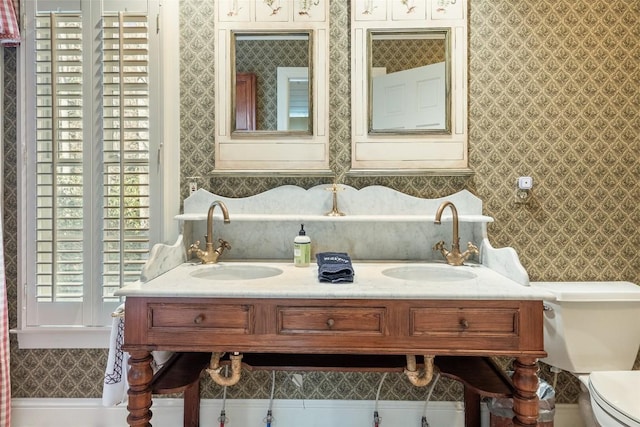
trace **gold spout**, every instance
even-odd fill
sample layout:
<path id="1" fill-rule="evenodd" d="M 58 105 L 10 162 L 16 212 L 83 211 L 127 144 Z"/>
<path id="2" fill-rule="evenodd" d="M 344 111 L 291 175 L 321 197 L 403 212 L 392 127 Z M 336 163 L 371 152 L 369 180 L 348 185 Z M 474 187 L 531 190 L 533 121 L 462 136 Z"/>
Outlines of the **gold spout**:
<path id="1" fill-rule="evenodd" d="M 441 217 L 444 210 L 448 205 L 452 211 L 453 223 L 453 234 L 452 251 L 457 248 L 459 251 L 459 243 L 458 226 L 459 228 L 458 219 L 458 213 L 456 208 L 454 204 L 449 201 L 444 201 L 438 208 L 435 215 L 435 224 L 441 224 Z"/>
<path id="2" fill-rule="evenodd" d="M 463 253 L 460 252 L 459 239 L 459 222 L 457 209 L 453 203 L 449 201 L 444 201 L 438 208 L 435 215 L 435 224 L 441 224 L 441 217 L 443 212 L 446 207 L 450 207 L 452 214 L 453 234 L 452 238 L 451 251 L 448 251 L 444 246 L 444 241 L 440 241 L 435 244 L 433 248 L 435 250 L 439 250 L 445 258 L 448 264 L 455 266 L 459 266 L 463 265 L 465 260 L 472 254 L 479 254 L 478 247 L 469 242 L 468 241 L 467 250 Z"/>
<path id="3" fill-rule="evenodd" d="M 332 210 L 326 213 L 325 215 L 330 216 L 344 216 L 345 214 L 338 209 L 337 196 L 338 191 L 343 190 L 343 188 L 337 187 L 339 186 L 335 183 L 331 186 L 333 187 L 326 188 L 326 190 L 332 191 L 332 197 L 333 205 Z"/>
<path id="4" fill-rule="evenodd" d="M 201 260 L 203 264 L 212 264 L 217 262 L 219 257 L 224 251 L 226 249 L 231 249 L 230 244 L 222 239 L 219 239 L 220 246 L 214 250 L 213 235 L 213 213 L 216 206 L 220 206 L 222 211 L 225 224 L 230 223 L 228 210 L 224 202 L 217 200 L 210 205 L 207 216 L 207 234 L 205 237 L 205 249 L 204 251 L 199 248 L 200 241 L 197 241 L 189 247 L 189 254 L 194 253 Z"/>

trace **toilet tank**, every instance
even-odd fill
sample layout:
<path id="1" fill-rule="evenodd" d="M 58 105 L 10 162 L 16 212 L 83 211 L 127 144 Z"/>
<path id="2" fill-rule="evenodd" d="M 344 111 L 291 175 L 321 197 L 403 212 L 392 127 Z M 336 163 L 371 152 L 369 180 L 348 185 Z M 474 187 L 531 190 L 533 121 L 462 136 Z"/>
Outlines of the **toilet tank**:
<path id="1" fill-rule="evenodd" d="M 541 361 L 555 367 L 577 374 L 586 374 L 594 371 L 609 370 L 628 370 L 632 369 L 640 344 L 640 286 L 627 282 L 531 282 L 531 286 L 543 288 L 556 296 L 556 301 L 545 301 L 544 332 L 545 350 L 549 355 Z"/>

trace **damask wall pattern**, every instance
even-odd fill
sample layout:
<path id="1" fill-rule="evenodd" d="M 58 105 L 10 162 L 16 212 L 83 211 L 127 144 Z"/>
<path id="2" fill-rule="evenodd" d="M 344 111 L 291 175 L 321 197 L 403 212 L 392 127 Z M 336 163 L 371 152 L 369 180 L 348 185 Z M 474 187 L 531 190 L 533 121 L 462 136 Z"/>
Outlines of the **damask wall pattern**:
<path id="1" fill-rule="evenodd" d="M 485 213 L 495 218 L 488 231 L 493 246 L 514 246 L 532 280 L 629 280 L 640 284 L 640 25 L 640 2 L 599 0 L 470 0 L 469 93 L 470 166 L 476 172 L 470 177 L 399 176 L 395 177 L 348 177 L 350 158 L 350 71 L 349 2 L 331 1 L 330 99 L 330 165 L 338 181 L 358 188 L 381 184 L 419 197 L 440 197 L 466 188 L 483 199 Z M 329 182 L 320 178 L 265 178 L 211 177 L 206 174 L 213 163 L 214 108 L 213 41 L 213 1 L 182 0 L 180 4 L 181 80 L 181 153 L 182 197 L 187 197 L 187 177 L 198 176 L 200 186 L 224 195 L 239 197 L 255 194 L 285 183 L 306 187 Z M 14 397 L 99 397 L 106 358 L 106 350 L 19 350 L 12 335 L 12 392 Z M 16 172 L 16 98 L 15 49 L 5 49 L 5 242 L 11 327 L 16 326 L 17 215 Z M 303 390 L 294 389 L 285 372 L 279 372 L 277 398 L 323 398 L 373 399 L 380 374 L 309 373 Z M 269 398 L 269 380 L 266 371 L 245 374 L 241 384 L 228 390 L 234 398 Z M 400 374 L 387 376 L 380 398 L 422 400 L 425 390 L 410 388 Z M 575 403 L 580 389 L 572 376 L 562 373 L 556 382 L 557 401 Z M 515 205 L 515 179 L 523 174 L 534 177 L 533 199 L 529 205 Z M 440 381 L 434 394 L 437 400 L 460 399 L 460 387 L 452 382 Z M 221 397 L 221 390 L 207 380 L 203 386 L 205 397 Z M 541 376 L 553 382 L 548 366 L 541 364 Z M 509 360 L 498 360 L 507 367 Z"/>
<path id="2" fill-rule="evenodd" d="M 307 67 L 309 63 L 309 42 L 301 40 L 279 40 L 275 41 L 251 40 L 237 40 L 236 45 L 236 72 L 255 73 L 257 81 L 256 105 L 257 125 L 257 130 L 277 130 L 278 119 L 277 114 L 277 67 Z"/>
<path id="3" fill-rule="evenodd" d="M 443 40 L 420 39 L 422 40 L 376 40 L 371 46 L 372 67 L 384 67 L 387 74 L 414 68 L 421 66 L 446 61 L 446 56 L 445 45 Z"/>

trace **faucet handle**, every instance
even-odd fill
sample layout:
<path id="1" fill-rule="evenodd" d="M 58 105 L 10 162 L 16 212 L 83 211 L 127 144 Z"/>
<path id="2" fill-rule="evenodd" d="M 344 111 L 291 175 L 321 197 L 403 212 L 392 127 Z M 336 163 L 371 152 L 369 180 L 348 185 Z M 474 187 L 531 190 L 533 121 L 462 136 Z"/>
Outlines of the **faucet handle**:
<path id="1" fill-rule="evenodd" d="M 440 251 L 444 248 L 444 244 L 445 244 L 444 240 L 440 240 L 433 246 L 433 250 L 436 251 Z"/>
<path id="2" fill-rule="evenodd" d="M 200 242 L 199 240 L 194 243 L 191 244 L 189 248 L 188 253 L 191 254 L 198 251 L 200 248 Z"/>
<path id="3" fill-rule="evenodd" d="M 468 242 L 467 246 L 467 250 L 464 253 L 460 254 L 460 264 L 456 264 L 458 265 L 462 265 L 472 254 L 479 255 L 479 252 L 478 247 L 471 242 Z"/>
<path id="4" fill-rule="evenodd" d="M 478 247 L 471 242 L 468 242 L 467 247 L 468 252 L 471 253 L 478 255 L 479 254 L 479 250 Z"/>
<path id="5" fill-rule="evenodd" d="M 229 242 L 224 240 L 220 238 L 218 241 L 220 244 L 219 250 L 220 249 L 231 249 L 230 243 Z"/>
<path id="6" fill-rule="evenodd" d="M 220 244 L 220 245 L 215 251 L 217 254 L 217 256 L 221 255 L 224 251 L 226 249 L 231 249 L 231 245 L 226 241 L 222 239 L 218 239 L 218 241 Z"/>

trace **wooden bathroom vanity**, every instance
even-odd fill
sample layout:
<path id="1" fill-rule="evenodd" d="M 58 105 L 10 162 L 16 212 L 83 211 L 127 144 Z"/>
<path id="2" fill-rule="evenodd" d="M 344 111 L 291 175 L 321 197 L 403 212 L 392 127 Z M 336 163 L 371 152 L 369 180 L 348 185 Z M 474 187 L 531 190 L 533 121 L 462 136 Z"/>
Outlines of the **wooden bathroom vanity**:
<path id="1" fill-rule="evenodd" d="M 389 355 L 486 356 L 515 356 L 513 383 L 515 390 L 514 396 L 515 426 L 535 426 L 538 412 L 537 391 L 537 358 L 544 357 L 542 321 L 542 299 L 465 299 L 464 296 L 483 284 L 462 283 L 454 293 L 457 299 L 444 299 L 437 289 L 421 290 L 425 295 L 432 293 L 435 297 L 381 298 L 386 289 L 376 287 L 376 280 L 366 278 L 374 275 L 375 265 L 359 267 L 362 276 L 362 291 L 354 293 L 355 285 L 336 285 L 299 283 L 300 292 L 312 286 L 313 292 L 303 299 L 285 279 L 275 298 L 266 296 L 272 288 L 268 279 L 249 287 L 237 287 L 229 293 L 254 294 L 261 285 L 265 289 L 263 297 L 213 296 L 217 291 L 214 286 L 209 292 L 201 292 L 188 285 L 179 298 L 181 284 L 175 283 L 173 295 L 163 296 L 164 283 L 172 277 L 162 278 L 154 289 L 154 281 L 124 293 L 128 294 L 125 312 L 125 348 L 130 354 L 129 426 L 148 426 L 151 416 L 151 350 L 169 350 L 179 352 L 238 352 L 246 355 L 267 353 L 293 355 L 360 355 L 384 357 Z M 313 294 L 327 291 L 331 286 L 346 297 L 319 298 Z M 299 269 L 283 267 L 283 276 L 300 274 Z M 480 278 L 487 281 L 484 274 L 496 274 L 484 270 Z M 179 271 L 167 272 L 167 276 L 180 275 Z M 519 290 L 526 294 L 525 287 L 518 286 Z M 288 293 L 293 297 L 279 297 Z M 369 288 L 370 297 L 365 297 Z"/>
<path id="2" fill-rule="evenodd" d="M 515 357 L 513 374 L 514 426 L 535 426 L 538 413 L 537 359 L 545 356 L 543 338 L 543 300 L 554 299 L 547 291 L 528 286 L 528 277 L 513 248 L 492 248 L 487 239 L 486 224 L 494 220 L 482 214 L 482 201 L 465 190 L 442 199 L 418 199 L 384 187 L 369 187 L 359 190 L 343 185 L 337 195 L 324 185 L 306 190 L 295 186 L 283 186 L 252 197 L 231 199 L 199 190 L 184 201 L 184 214 L 179 216 L 182 234 L 174 246 L 156 245 L 138 281 L 117 291 L 115 295 L 126 297 L 124 349 L 129 352 L 129 426 L 144 427 L 150 426 L 153 376 L 151 351 L 240 353 L 251 366 L 259 365 L 285 369 L 358 369 L 356 360 L 368 360 L 362 370 L 386 370 L 391 357 L 395 373 L 402 370 L 407 358 L 440 358 L 443 374 L 457 370 L 455 366 L 490 356 Z M 319 283 L 317 267 L 297 268 L 292 262 L 292 242 L 302 222 L 312 239 L 312 252 L 343 251 L 350 253 L 355 273 L 354 283 Z M 208 265 L 187 261 L 186 248 L 204 234 L 230 241 L 232 249 L 224 253 L 218 264 Z M 472 242 L 479 247 L 479 255 L 462 266 L 447 265 L 433 246 L 441 240 L 448 246 L 459 230 L 462 243 Z M 443 225 L 434 224 L 436 210 L 445 202 L 457 205 L 458 216 L 443 218 Z M 206 215 L 213 201 L 226 203 L 231 222 L 222 226 L 220 216 Z M 339 204 L 344 216 L 326 215 Z M 264 277 L 247 276 L 253 272 Z"/>

